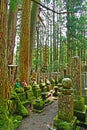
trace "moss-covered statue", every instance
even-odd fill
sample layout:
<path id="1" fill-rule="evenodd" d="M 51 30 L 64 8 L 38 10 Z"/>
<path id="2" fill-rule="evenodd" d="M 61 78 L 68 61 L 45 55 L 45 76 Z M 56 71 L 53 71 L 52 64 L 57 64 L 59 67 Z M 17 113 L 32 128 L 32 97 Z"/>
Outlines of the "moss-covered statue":
<path id="1" fill-rule="evenodd" d="M 15 84 L 14 89 L 22 87 L 21 86 L 20 81 L 17 79 Z"/>
<path id="2" fill-rule="evenodd" d="M 14 87 L 15 92 L 19 93 L 24 91 L 24 89 L 21 84 L 19 80 L 17 79 L 15 84 Z"/>

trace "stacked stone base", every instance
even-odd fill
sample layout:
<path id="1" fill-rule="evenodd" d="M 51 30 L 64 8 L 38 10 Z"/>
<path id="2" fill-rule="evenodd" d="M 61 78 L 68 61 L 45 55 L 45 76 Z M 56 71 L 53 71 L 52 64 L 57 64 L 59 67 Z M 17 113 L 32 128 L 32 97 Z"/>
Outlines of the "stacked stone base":
<path id="1" fill-rule="evenodd" d="M 68 78 L 64 78 L 62 81 L 62 86 L 60 87 L 60 91 L 58 95 L 58 114 L 57 116 L 54 120 L 54 125 L 56 128 L 56 130 L 76 130 L 76 120 L 77 118 L 73 116 L 74 114 L 73 115 L 74 105 L 73 93 L 72 86 L 72 80 Z"/>

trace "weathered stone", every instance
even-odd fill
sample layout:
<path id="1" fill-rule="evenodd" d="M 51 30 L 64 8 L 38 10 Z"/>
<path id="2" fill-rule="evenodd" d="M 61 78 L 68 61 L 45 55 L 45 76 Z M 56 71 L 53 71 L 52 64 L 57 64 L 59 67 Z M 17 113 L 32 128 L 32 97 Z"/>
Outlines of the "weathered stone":
<path id="1" fill-rule="evenodd" d="M 41 90 L 39 86 L 40 85 L 33 85 L 32 89 L 33 91 L 34 96 L 37 98 L 40 96 L 41 96 Z"/>
<path id="2" fill-rule="evenodd" d="M 60 90 L 60 93 L 58 95 L 58 111 L 59 109 L 58 114 L 58 118 L 66 121 L 69 122 L 73 119 L 73 109 L 74 105 L 73 96 L 72 92 L 73 94 L 72 87 L 72 80 L 69 78 L 64 78 L 62 81 L 62 86 Z"/>
<path id="3" fill-rule="evenodd" d="M 72 120 L 73 118 L 73 96 L 71 95 L 65 95 L 63 94 L 59 96 L 58 105 L 58 109 L 59 109 L 58 113 L 58 117 L 63 120 L 68 121 Z"/>
<path id="4" fill-rule="evenodd" d="M 73 81 L 74 94 L 77 98 L 77 96 L 82 96 L 82 83 L 81 70 L 81 61 L 79 57 L 77 56 L 76 56 L 72 58 L 71 71 L 72 83 Z"/>
<path id="5" fill-rule="evenodd" d="M 26 93 L 26 97 L 30 103 L 32 102 L 34 95 L 33 96 L 33 91 L 31 90 L 27 90 Z"/>
<path id="6" fill-rule="evenodd" d="M 62 80 L 62 84 L 64 88 L 68 88 L 68 89 L 72 87 L 72 80 L 69 78 L 65 78 Z"/>

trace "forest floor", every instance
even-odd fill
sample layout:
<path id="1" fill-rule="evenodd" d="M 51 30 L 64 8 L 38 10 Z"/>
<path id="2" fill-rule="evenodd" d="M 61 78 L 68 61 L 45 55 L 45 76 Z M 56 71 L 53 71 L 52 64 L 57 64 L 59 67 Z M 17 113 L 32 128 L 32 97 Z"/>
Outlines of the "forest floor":
<path id="1" fill-rule="evenodd" d="M 31 115 L 23 119 L 21 123 L 20 124 L 19 128 L 15 129 L 18 130 L 49 130 L 49 126 L 51 129 L 53 125 L 53 120 L 56 115 L 57 115 L 58 109 L 58 100 L 57 99 L 53 101 L 53 103 L 45 107 L 44 111 L 42 113 L 38 113 L 40 114 L 31 111 L 30 114 Z"/>

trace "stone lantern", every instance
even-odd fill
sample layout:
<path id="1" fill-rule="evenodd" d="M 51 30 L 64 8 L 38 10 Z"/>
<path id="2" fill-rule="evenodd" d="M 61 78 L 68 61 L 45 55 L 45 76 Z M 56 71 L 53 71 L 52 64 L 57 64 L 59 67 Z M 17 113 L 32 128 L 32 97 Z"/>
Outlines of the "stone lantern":
<path id="1" fill-rule="evenodd" d="M 8 71 L 9 81 L 11 81 L 11 82 L 15 80 L 17 75 L 17 70 L 18 66 L 16 65 L 10 64 L 12 65 L 8 65 Z"/>

